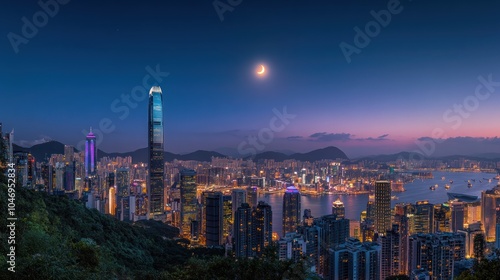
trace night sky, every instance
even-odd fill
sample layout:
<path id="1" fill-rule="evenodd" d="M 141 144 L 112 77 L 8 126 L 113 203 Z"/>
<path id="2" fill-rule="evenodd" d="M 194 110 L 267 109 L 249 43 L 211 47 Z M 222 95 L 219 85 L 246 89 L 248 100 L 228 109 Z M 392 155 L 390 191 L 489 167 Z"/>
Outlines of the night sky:
<path id="1" fill-rule="evenodd" d="M 107 152 L 130 151 L 147 146 L 147 98 L 126 104 L 120 99 L 142 86 L 144 77 L 156 68 L 169 74 L 160 76 L 164 102 L 165 147 L 168 152 L 184 153 L 202 149 L 237 154 L 239 144 L 263 130 L 268 132 L 276 110 L 295 115 L 280 131 L 273 132 L 271 140 L 258 144 L 265 150 L 304 152 L 328 146 L 338 146 L 351 157 L 374 154 L 394 153 L 404 150 L 420 150 L 434 156 L 449 154 L 471 154 L 500 151 L 500 22 L 498 1 L 399 1 L 359 1 L 349 0 L 327 1 L 291 1 L 221 0 L 219 6 L 238 3 L 220 17 L 211 1 L 68 1 L 32 36 L 12 47 L 12 36 L 23 37 L 23 16 L 33 23 L 33 15 L 42 9 L 36 1 L 10 1 L 1 8 L 0 72 L 0 119 L 6 132 L 14 128 L 16 143 L 27 146 L 51 139 L 76 146 L 91 126 L 98 129 L 102 119 L 115 129 L 102 135 L 99 148 Z M 355 43 L 356 26 L 363 30 L 374 18 L 370 11 L 387 10 L 389 5 L 394 12 L 389 23 L 363 45 Z M 340 47 L 342 41 L 356 50 L 347 60 Z M 256 70 L 261 63 L 268 69 L 266 77 L 257 77 Z M 431 151 L 434 142 L 431 138 L 443 138 L 444 142 Z M 463 104 L 462 114 L 453 106 Z"/>

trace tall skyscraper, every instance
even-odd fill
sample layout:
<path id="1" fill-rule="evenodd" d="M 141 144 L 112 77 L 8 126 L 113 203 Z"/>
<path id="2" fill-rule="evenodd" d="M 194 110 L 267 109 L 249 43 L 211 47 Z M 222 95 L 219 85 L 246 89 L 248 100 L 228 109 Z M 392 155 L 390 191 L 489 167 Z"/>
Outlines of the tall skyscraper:
<path id="1" fill-rule="evenodd" d="M 401 274 L 409 274 L 408 267 L 408 249 L 409 231 L 409 227 L 408 218 L 404 212 L 395 215 L 394 219 L 394 223 L 398 225 L 398 230 L 400 238 L 400 242 L 399 246 L 400 250 L 400 270 Z"/>
<path id="2" fill-rule="evenodd" d="M 233 189 L 231 194 L 232 204 L 232 208 L 233 222 L 234 220 L 234 214 L 239 207 L 240 207 L 242 203 L 246 203 L 246 194 L 245 190 L 239 189 Z"/>
<path id="3" fill-rule="evenodd" d="M 163 117 L 163 109 L 162 92 L 160 86 L 153 86 L 149 93 L 149 107 L 148 128 L 149 132 L 148 136 L 149 143 L 148 148 L 149 170 L 148 182 L 149 192 L 148 191 L 150 208 L 149 209 L 151 217 L 161 217 L 164 212 L 164 140 Z"/>
<path id="4" fill-rule="evenodd" d="M 299 190 L 293 186 L 289 186 L 284 194 L 283 201 L 283 236 L 288 232 L 295 232 L 295 231 L 299 225 L 300 220 L 301 204 L 301 196 Z"/>
<path id="5" fill-rule="evenodd" d="M 496 209 L 496 235 L 495 244 L 495 248 L 500 249 L 500 207 L 499 205 Z"/>
<path id="6" fill-rule="evenodd" d="M 417 201 L 415 206 L 414 219 L 414 233 L 433 233 L 434 217 L 434 205 L 430 203 L 426 200 L 422 201 Z"/>
<path id="7" fill-rule="evenodd" d="M 332 214 L 336 215 L 338 219 L 346 218 L 345 217 L 345 209 L 344 205 L 342 201 L 340 201 L 340 198 L 336 198 L 338 199 L 332 203 Z"/>
<path id="8" fill-rule="evenodd" d="M 223 198 L 223 237 L 225 238 L 225 242 L 228 243 L 229 239 L 227 239 L 230 235 L 232 231 L 233 219 L 234 212 L 232 212 L 232 203 L 231 196 L 229 195 L 224 195 Z"/>
<path id="9" fill-rule="evenodd" d="M 246 189 L 246 201 L 249 205 L 252 208 L 256 207 L 258 202 L 258 187 L 256 186 L 251 186 Z"/>
<path id="10" fill-rule="evenodd" d="M 94 134 L 92 132 L 92 128 L 90 128 L 90 131 L 86 138 L 85 147 L 85 164 L 84 162 L 85 170 L 85 176 L 88 178 L 92 177 L 92 176 L 96 175 L 97 163 L 97 155 L 96 138 Z"/>
<path id="11" fill-rule="evenodd" d="M 187 169 L 185 169 L 180 171 L 179 175 L 180 177 L 180 185 L 181 207 L 181 233 L 184 237 L 189 239 L 191 234 L 191 221 L 198 221 L 198 203 L 196 193 L 197 188 L 196 183 L 196 171 Z"/>
<path id="12" fill-rule="evenodd" d="M 350 223 L 348 219 L 337 219 L 336 215 L 325 215 L 315 220 L 315 224 L 319 227 L 320 231 L 319 272 L 327 279 L 332 279 L 327 277 L 329 276 L 331 262 L 329 260 L 329 248 L 334 248 L 346 242 L 349 237 L 349 229 Z"/>
<path id="13" fill-rule="evenodd" d="M 125 168 L 120 168 L 116 170 L 116 206 L 117 208 L 115 212 L 118 219 L 124 221 L 131 221 L 133 218 L 131 212 L 133 213 L 135 209 L 131 209 L 130 196 L 130 176 L 129 169 Z"/>
<path id="14" fill-rule="evenodd" d="M 385 279 L 390 276 L 394 276 L 398 275 L 403 274 L 401 264 L 402 251 L 401 244 L 401 237 L 400 229 L 398 224 L 393 224 L 392 229 L 386 231 L 385 235 L 381 236 L 381 275 L 381 279 Z"/>
<path id="15" fill-rule="evenodd" d="M 487 242 L 494 242 L 496 234 L 496 209 L 500 204 L 500 181 L 497 186 L 490 190 L 482 191 L 481 196 L 481 221 L 483 225 Z"/>
<path id="16" fill-rule="evenodd" d="M 252 233 L 253 241 L 252 248 L 255 256 L 261 256 L 263 252 L 265 247 L 269 246 L 272 242 L 272 211 L 270 205 L 262 201 L 259 201 L 257 207 L 253 208 L 252 215 Z"/>
<path id="17" fill-rule="evenodd" d="M 27 171 L 27 187 L 32 188 L 34 188 L 36 184 L 36 167 L 35 158 L 32 154 L 28 154 Z"/>
<path id="18" fill-rule="evenodd" d="M 465 203 L 458 201 L 453 201 L 451 204 L 451 230 L 454 232 L 465 229 L 464 228 L 464 213 Z"/>
<path id="19" fill-rule="evenodd" d="M 252 210 L 247 203 L 243 203 L 236 211 L 235 214 L 234 227 L 233 231 L 234 239 L 234 251 L 236 257 L 249 257 L 253 256 L 252 245 Z"/>
<path id="20" fill-rule="evenodd" d="M 202 195 L 202 231 L 206 246 L 218 246 L 223 244 L 223 196 L 221 192 L 203 192 Z"/>
<path id="21" fill-rule="evenodd" d="M 451 232 L 451 211 L 450 206 L 447 202 L 442 204 L 435 204 L 434 207 L 434 227 L 433 225 L 434 232 Z M 417 233 L 414 231 L 414 227 L 412 227 L 412 231 L 411 234 Z"/>
<path id="22" fill-rule="evenodd" d="M 73 146 L 68 145 L 64 145 L 64 157 L 66 162 L 73 162 L 74 158 L 74 150 Z"/>
<path id="23" fill-rule="evenodd" d="M 391 185 L 389 181 L 377 181 L 375 184 L 375 201 L 374 205 L 375 211 L 375 230 L 381 233 L 385 233 L 386 229 L 390 229 L 391 217 Z"/>

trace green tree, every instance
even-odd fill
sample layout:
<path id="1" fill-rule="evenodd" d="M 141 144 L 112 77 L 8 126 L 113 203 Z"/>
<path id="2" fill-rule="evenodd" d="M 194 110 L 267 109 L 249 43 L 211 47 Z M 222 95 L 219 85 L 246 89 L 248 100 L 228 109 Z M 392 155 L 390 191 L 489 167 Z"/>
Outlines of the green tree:
<path id="1" fill-rule="evenodd" d="M 480 261 L 475 261 L 474 265 L 473 265 L 472 269 L 463 272 L 455 279 L 460 280 L 472 280 L 495 279 L 500 279 L 500 256 L 498 253 L 494 259 L 489 259 L 485 258 Z"/>

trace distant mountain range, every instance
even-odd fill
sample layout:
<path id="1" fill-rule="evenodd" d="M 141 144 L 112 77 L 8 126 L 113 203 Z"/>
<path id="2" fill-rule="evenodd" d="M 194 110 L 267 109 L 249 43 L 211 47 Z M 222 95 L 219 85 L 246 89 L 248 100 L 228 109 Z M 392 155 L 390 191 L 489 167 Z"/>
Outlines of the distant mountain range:
<path id="1" fill-rule="evenodd" d="M 303 161 L 313 161 L 327 159 L 343 159 L 348 160 L 348 158 L 344 152 L 335 147 L 329 147 L 316 150 L 306 153 L 297 153 L 290 155 L 278 152 L 264 152 L 250 158 L 254 160 L 273 159 L 276 161 L 281 161 L 289 159 L 293 159 Z M 43 160 L 53 154 L 64 154 L 64 144 L 56 141 L 49 141 L 49 142 L 38 144 L 28 148 L 19 146 L 15 144 L 13 146 L 14 151 L 30 152 L 36 159 Z M 199 150 L 194 152 L 186 154 L 176 154 L 164 151 L 164 157 L 165 161 L 182 160 L 211 161 L 211 157 L 219 157 L 223 158 L 228 156 L 212 151 Z M 131 152 L 117 153 L 108 153 L 101 150 L 97 152 L 98 158 L 107 157 L 124 157 L 131 156 L 134 162 L 147 162 L 148 159 L 147 148 L 142 148 Z M 76 153 L 77 149 L 73 149 Z"/>
<path id="2" fill-rule="evenodd" d="M 336 147 L 331 146 L 305 153 L 296 153 L 289 155 L 280 152 L 268 151 L 260 153 L 252 157 L 247 157 L 244 159 L 251 159 L 255 161 L 266 159 L 272 159 L 276 161 L 282 161 L 290 159 L 305 161 L 332 160 L 340 159 L 349 160 L 347 156 L 343 151 Z M 64 144 L 57 141 L 49 141 L 49 142 L 38 144 L 28 148 L 19 146 L 15 144 L 13 146 L 14 151 L 22 151 L 31 153 L 37 160 L 42 160 L 53 154 L 64 154 Z M 194 152 L 185 154 L 177 154 L 165 151 L 164 156 L 165 161 L 181 160 L 210 161 L 212 157 L 230 157 L 214 151 L 199 150 Z M 107 157 L 124 157 L 131 156 L 134 162 L 147 162 L 148 159 L 147 148 L 142 148 L 134 151 L 121 153 L 108 153 L 98 149 L 98 158 Z M 409 152 L 401 152 L 396 154 L 367 156 L 354 159 L 355 161 L 364 160 L 374 160 L 382 162 L 394 161 L 401 158 L 408 160 L 410 157 L 417 160 L 421 158 L 417 155 L 413 155 Z M 464 158 L 475 160 L 485 160 L 500 161 L 500 154 L 494 153 L 489 154 L 471 155 L 456 155 L 440 157 L 435 159 L 450 160 Z"/>
<path id="3" fill-rule="evenodd" d="M 486 153 L 474 155 L 452 155 L 437 157 L 426 157 L 421 154 L 417 154 L 405 151 L 400 153 L 385 155 L 378 155 L 366 156 L 354 159 L 354 160 L 358 161 L 363 160 L 375 160 L 380 162 L 384 162 L 395 161 L 399 159 L 403 159 L 408 160 L 411 158 L 416 160 L 423 159 L 448 160 L 457 160 L 465 158 L 469 160 L 473 160 L 500 161 L 500 154 L 496 153 Z"/>
<path id="4" fill-rule="evenodd" d="M 350 160 L 347 156 L 343 151 L 336 147 L 331 146 L 322 149 L 318 149 L 307 153 L 296 153 L 289 155 L 283 153 L 270 151 L 261 153 L 252 158 L 257 161 L 264 159 L 273 159 L 276 161 L 283 161 L 289 159 L 304 161 L 311 161 L 309 162 L 320 160 L 333 160 L 337 159 Z"/>
<path id="5" fill-rule="evenodd" d="M 14 152 L 18 151 L 29 152 L 38 160 L 44 159 L 53 154 L 64 154 L 64 144 L 57 141 L 49 141 L 49 142 L 38 144 L 28 148 L 19 146 L 14 143 L 13 148 Z M 182 160 L 211 161 L 211 157 L 226 157 L 226 156 L 216 152 L 199 150 L 191 153 L 181 155 L 164 151 L 164 157 L 165 161 Z M 124 157 L 131 156 L 134 162 L 147 162 L 148 159 L 147 148 L 142 148 L 131 152 L 117 153 L 108 153 L 101 150 L 97 151 L 98 158 L 107 157 Z M 74 148 L 75 153 L 79 151 Z"/>

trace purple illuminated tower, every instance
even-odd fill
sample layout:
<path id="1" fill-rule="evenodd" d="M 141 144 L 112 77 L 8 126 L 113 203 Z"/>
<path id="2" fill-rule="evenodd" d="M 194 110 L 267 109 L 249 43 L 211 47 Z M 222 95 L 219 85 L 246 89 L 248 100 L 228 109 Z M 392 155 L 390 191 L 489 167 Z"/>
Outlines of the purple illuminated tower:
<path id="1" fill-rule="evenodd" d="M 96 175 L 97 161 L 96 139 L 95 135 L 92 132 L 92 128 L 90 128 L 90 131 L 86 138 L 85 149 L 85 173 L 86 177 L 92 177 Z"/>

